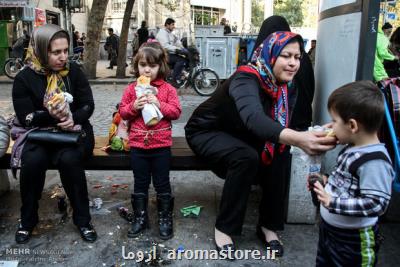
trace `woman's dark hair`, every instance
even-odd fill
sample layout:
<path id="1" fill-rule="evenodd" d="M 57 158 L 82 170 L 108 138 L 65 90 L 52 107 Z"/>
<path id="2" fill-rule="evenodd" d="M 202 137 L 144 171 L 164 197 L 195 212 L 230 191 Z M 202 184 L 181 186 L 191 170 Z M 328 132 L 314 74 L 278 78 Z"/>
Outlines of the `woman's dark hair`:
<path id="1" fill-rule="evenodd" d="M 382 123 L 384 116 L 384 103 L 383 96 L 378 87 L 373 82 L 364 80 L 366 81 L 360 81 L 349 83 L 335 90 L 328 98 L 328 110 L 337 113 L 344 122 L 348 122 L 350 119 L 354 119 L 363 126 L 366 132 L 372 133 L 378 131 Z"/>
<path id="2" fill-rule="evenodd" d="M 160 65 L 160 66 L 157 78 L 165 79 L 169 72 L 168 61 L 166 52 L 158 42 L 152 42 L 150 43 L 144 43 L 139 49 L 134 59 L 133 66 L 133 72 L 136 78 L 140 76 L 139 71 L 138 64 L 141 59 L 145 59 L 147 63 Z"/>
<path id="3" fill-rule="evenodd" d="M 301 36 L 299 35 L 296 36 L 288 42 L 288 44 L 297 42 L 299 44 L 300 50 L 301 55 L 303 55 L 305 51 L 304 48 L 304 42 Z"/>
<path id="4" fill-rule="evenodd" d="M 64 31 L 60 31 L 56 33 L 55 33 L 51 39 L 50 40 L 48 49 L 51 49 L 51 45 L 52 41 L 59 39 L 67 39 L 69 45 L 70 41 L 70 38 L 68 34 Z"/>

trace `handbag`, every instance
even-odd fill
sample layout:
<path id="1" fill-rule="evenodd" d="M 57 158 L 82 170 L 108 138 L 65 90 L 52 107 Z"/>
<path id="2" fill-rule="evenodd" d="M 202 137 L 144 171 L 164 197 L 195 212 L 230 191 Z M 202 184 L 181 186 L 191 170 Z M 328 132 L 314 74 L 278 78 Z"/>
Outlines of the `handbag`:
<path id="1" fill-rule="evenodd" d="M 83 136 L 83 131 L 79 132 L 69 132 L 54 130 L 42 130 L 38 129 L 40 130 L 35 130 L 29 133 L 27 137 L 27 141 L 52 144 L 69 145 L 77 145 L 80 143 L 81 139 L 84 135 Z"/>

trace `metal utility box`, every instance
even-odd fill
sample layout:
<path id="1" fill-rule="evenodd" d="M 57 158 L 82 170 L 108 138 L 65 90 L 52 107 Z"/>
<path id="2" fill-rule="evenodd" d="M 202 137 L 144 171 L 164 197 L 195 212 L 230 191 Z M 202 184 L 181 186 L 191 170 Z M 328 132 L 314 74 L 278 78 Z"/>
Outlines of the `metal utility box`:
<path id="1" fill-rule="evenodd" d="M 227 79 L 232 73 L 236 71 L 238 61 L 238 57 L 239 43 L 240 37 L 236 36 L 226 36 L 214 37 L 204 36 L 202 37 L 196 36 L 196 46 L 200 53 L 202 66 L 210 68 L 217 72 L 220 79 Z"/>
<path id="2" fill-rule="evenodd" d="M 195 29 L 194 27 L 195 35 L 197 37 L 223 37 L 224 35 L 224 26 L 198 26 L 196 25 Z"/>
<path id="3" fill-rule="evenodd" d="M 0 21 L 0 75 L 4 74 L 3 72 L 5 61 L 8 57 L 9 44 L 8 31 L 8 22 L 6 21 Z"/>
<path id="4" fill-rule="evenodd" d="M 9 47 L 8 29 L 8 22 L 6 21 L 0 21 L 0 47 Z"/>

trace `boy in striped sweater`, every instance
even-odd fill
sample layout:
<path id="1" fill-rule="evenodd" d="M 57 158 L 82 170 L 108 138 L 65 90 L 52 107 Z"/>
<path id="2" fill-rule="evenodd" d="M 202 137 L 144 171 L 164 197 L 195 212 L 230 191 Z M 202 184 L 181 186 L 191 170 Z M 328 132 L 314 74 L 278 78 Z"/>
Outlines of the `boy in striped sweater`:
<path id="1" fill-rule="evenodd" d="M 377 261 L 377 254 L 379 247 L 377 243 L 378 225 L 377 227 L 378 217 L 386 211 L 391 195 L 391 186 L 394 176 L 390 158 L 384 144 L 380 143 L 377 133 L 380 128 L 384 115 L 384 107 L 383 96 L 375 84 L 369 81 L 358 81 L 343 86 L 334 91 L 330 96 L 328 102 L 328 107 L 332 120 L 333 130 L 339 143 L 346 145 L 337 158 L 336 168 L 328 178 L 324 176 L 325 186 L 317 182 L 312 186 L 320 202 L 321 219 L 316 266 L 375 266 Z"/>

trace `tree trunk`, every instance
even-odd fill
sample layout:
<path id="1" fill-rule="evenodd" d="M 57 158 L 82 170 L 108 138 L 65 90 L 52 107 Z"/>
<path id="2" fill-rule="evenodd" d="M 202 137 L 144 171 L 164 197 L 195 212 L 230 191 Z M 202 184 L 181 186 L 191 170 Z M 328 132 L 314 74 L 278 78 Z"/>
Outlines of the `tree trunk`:
<path id="1" fill-rule="evenodd" d="M 84 62 L 84 70 L 86 75 L 88 79 L 92 79 L 96 78 L 96 68 L 98 59 L 100 39 L 107 5 L 109 0 L 93 0 L 92 8 L 91 8 L 87 24 L 87 37 L 85 41 Z"/>
<path id="2" fill-rule="evenodd" d="M 119 78 L 123 78 L 127 75 L 125 75 L 126 71 L 126 54 L 128 37 L 130 21 L 131 16 L 135 0 L 128 0 L 126 4 L 126 6 L 123 19 L 121 32 L 119 46 L 118 53 L 117 66 L 116 77 Z"/>

